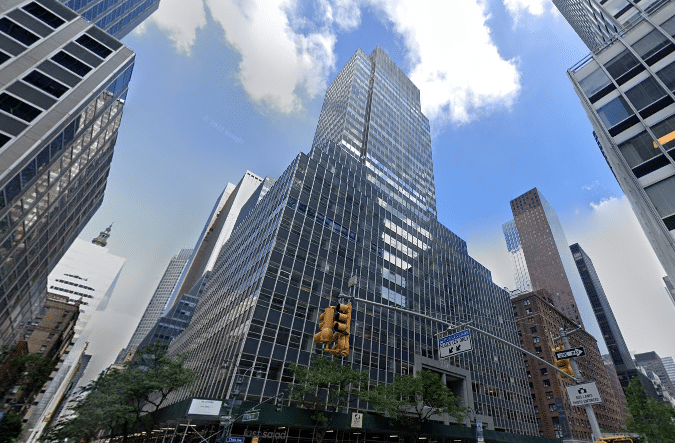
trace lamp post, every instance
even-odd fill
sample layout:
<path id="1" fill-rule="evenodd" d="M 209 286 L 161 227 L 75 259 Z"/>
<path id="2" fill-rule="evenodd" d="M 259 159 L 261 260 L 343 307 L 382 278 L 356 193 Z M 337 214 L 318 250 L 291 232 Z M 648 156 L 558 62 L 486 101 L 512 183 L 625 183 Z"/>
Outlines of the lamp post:
<path id="1" fill-rule="evenodd" d="M 256 377 L 261 379 L 263 368 L 259 366 L 252 366 L 246 370 L 243 374 L 236 375 L 232 389 L 230 394 L 230 398 L 226 400 L 227 408 L 226 420 L 224 423 L 220 423 L 224 425 L 223 431 L 217 441 L 219 443 L 224 443 L 230 432 L 230 428 L 234 422 L 232 418 L 233 411 L 236 399 L 241 392 L 241 387 L 246 376 L 253 370 Z M 230 364 L 226 363 L 221 367 L 227 370 Z"/>

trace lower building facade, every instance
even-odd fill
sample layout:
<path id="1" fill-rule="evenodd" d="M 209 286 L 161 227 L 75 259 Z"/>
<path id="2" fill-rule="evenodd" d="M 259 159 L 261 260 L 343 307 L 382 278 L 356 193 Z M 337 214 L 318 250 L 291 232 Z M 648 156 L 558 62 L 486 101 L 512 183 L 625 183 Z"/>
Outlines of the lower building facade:
<path id="1" fill-rule="evenodd" d="M 329 144 L 324 150 L 314 150 L 311 157 L 301 153 L 239 225 L 223 247 L 188 328 L 172 342 L 169 352 L 188 355 L 187 366 L 199 372 L 198 382 L 173 397 L 175 403 L 191 397 L 228 399 L 236 376 L 244 376 L 243 399 L 257 402 L 280 394 L 293 380 L 289 364 L 309 365 L 313 354 L 321 350 L 313 341 L 320 313 L 347 291 L 346 281 L 355 274 L 359 279 L 355 296 L 408 311 L 410 315 L 355 301 L 353 312 L 349 356 L 342 362 L 369 372 L 372 385 L 392 382 L 395 376 L 427 369 L 446 375 L 465 406 L 471 407 L 472 417 L 485 423 L 488 429 L 530 435 L 538 433 L 520 352 L 484 335 L 475 334 L 473 351 L 443 361 L 439 360 L 437 340 L 446 325 L 415 316 L 415 312 L 450 322 L 473 321 L 473 326 L 518 344 L 508 293 L 492 282 L 490 272 L 469 256 L 465 242 L 439 223 L 432 214 L 416 218 L 373 182 L 366 166 L 337 145 Z M 368 409 L 368 404 L 352 404 L 353 411 Z M 253 371 L 262 371 L 262 378 L 251 377 Z"/>
<path id="2" fill-rule="evenodd" d="M 545 290 L 538 290 L 516 296 L 511 300 L 522 347 L 547 362 L 555 364 L 554 348 L 562 341 L 553 337 L 559 337 L 561 328 L 576 331 L 568 335 L 571 347 L 581 346 L 585 349 L 586 355 L 575 359 L 582 377 L 587 382 L 594 381 L 599 391 L 602 403 L 592 406 L 600 428 L 605 431 L 618 433 L 626 427 L 623 419 L 626 404 L 616 397 L 612 384 L 599 350 L 596 339 L 584 330 L 553 306 L 551 295 Z M 565 387 L 576 384 L 573 380 L 528 355 L 524 355 L 530 391 L 535 407 L 540 435 L 545 437 L 583 440 L 592 441 L 592 431 L 584 408 L 571 406 Z"/>

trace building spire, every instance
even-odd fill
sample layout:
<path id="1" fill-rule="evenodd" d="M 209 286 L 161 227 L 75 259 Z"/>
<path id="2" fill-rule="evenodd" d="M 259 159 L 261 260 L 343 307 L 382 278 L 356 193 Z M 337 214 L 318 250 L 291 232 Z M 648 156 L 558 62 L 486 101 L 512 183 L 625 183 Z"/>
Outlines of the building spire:
<path id="1" fill-rule="evenodd" d="M 99 236 L 98 236 L 92 240 L 92 243 L 100 246 L 105 247 L 107 244 L 107 239 L 109 238 L 112 226 L 112 222 L 111 225 L 105 229 L 106 230 L 100 232 Z"/>

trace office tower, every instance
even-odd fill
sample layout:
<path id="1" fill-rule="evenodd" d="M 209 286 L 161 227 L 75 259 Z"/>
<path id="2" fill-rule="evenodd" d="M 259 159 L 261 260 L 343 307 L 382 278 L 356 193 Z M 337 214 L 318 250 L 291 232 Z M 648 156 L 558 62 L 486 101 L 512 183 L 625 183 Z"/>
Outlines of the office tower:
<path id="1" fill-rule="evenodd" d="M 503 228 L 509 249 L 513 249 L 514 245 L 521 248 L 527 266 L 522 268 L 528 273 L 531 290 L 546 289 L 551 295 L 551 303 L 573 321 L 579 324 L 597 340 L 601 353 L 607 353 L 607 349 L 597 320 L 574 261 L 557 214 L 539 191 L 535 188 L 509 202 L 515 219 L 505 224 Z M 529 281 L 524 277 L 516 277 L 516 282 Z M 526 287 L 518 289 L 526 291 Z M 514 240 L 519 240 L 519 245 Z M 516 235 L 511 234 L 514 230 Z"/>
<path id="2" fill-rule="evenodd" d="M 595 269 L 590 258 L 578 244 L 572 244 L 570 249 L 594 312 L 613 363 L 622 385 L 625 388 L 633 377 L 637 376 L 637 370 L 630 353 L 626 345 L 619 327 Z"/>
<path id="3" fill-rule="evenodd" d="M 611 384 L 613 389 L 614 394 L 618 403 L 623 406 L 622 410 L 626 409 L 627 402 L 625 396 L 624 389 L 619 378 L 617 371 L 612 358 L 609 354 L 602 355 L 602 357 Z"/>
<path id="4" fill-rule="evenodd" d="M 80 313 L 75 330 L 76 337 L 80 335 L 88 323 L 94 311 L 105 309 L 121 273 L 125 259 L 111 254 L 105 246 L 105 241 L 110 236 L 110 226 L 90 242 L 80 239 L 75 239 L 72 245 L 58 263 L 48 277 L 47 293 L 64 296 L 71 300 L 80 302 Z"/>
<path id="5" fill-rule="evenodd" d="M 514 280 L 516 289 L 511 292 L 514 295 L 532 291 L 532 286 L 523 249 L 514 220 L 504 223 L 502 227 L 514 274 Z"/>
<path id="6" fill-rule="evenodd" d="M 671 281 L 675 281 L 675 163 L 673 158 L 675 143 L 675 51 L 675 4 L 670 2 L 647 0 L 637 3 L 621 0 L 606 2 L 591 2 L 595 11 L 614 22 L 611 38 L 602 40 L 602 44 L 591 44 L 582 29 L 585 22 L 593 19 L 583 1 L 557 0 L 555 3 L 568 21 L 593 52 L 569 70 L 568 75 L 593 127 L 594 136 L 601 151 L 628 200 L 647 238 Z M 567 13 L 573 9 L 577 10 L 576 14 Z"/>
<path id="7" fill-rule="evenodd" d="M 193 254 L 183 272 L 169 300 L 165 313 L 171 307 L 178 296 L 192 289 L 203 276 L 207 272 L 212 270 L 221 248 L 231 235 L 232 231 L 251 209 L 266 193 L 274 182 L 269 176 L 264 179 L 251 172 L 247 171 L 237 185 L 229 183 L 221 194 L 215 205 L 193 250 Z"/>
<path id="8" fill-rule="evenodd" d="M 656 374 L 664 388 L 669 393 L 671 397 L 675 397 L 675 389 L 671 380 L 661 359 L 656 352 L 652 351 L 650 352 L 642 353 L 634 355 L 636 364 L 644 369 L 648 372 L 652 372 Z"/>
<path id="9" fill-rule="evenodd" d="M 663 279 L 665 286 L 666 291 L 673 304 L 675 304 L 675 286 L 670 280 L 668 276 L 664 276 Z"/>
<path id="10" fill-rule="evenodd" d="M 0 187 L 0 345 L 13 343 L 21 334 L 23 326 L 44 307 L 48 275 L 102 202 L 124 102 L 134 63 L 134 53 L 119 42 L 81 18 L 60 3 L 52 0 L 30 1 L 11 0 L 4 2 L 0 18 Z"/>
<path id="11" fill-rule="evenodd" d="M 661 359 L 667 375 L 673 385 L 675 385 L 675 362 L 673 361 L 673 357 L 664 357 Z"/>
<path id="12" fill-rule="evenodd" d="M 160 0 L 58 0 L 79 14 L 88 21 L 94 24 L 116 38 L 121 39 L 158 9 Z"/>
<path id="13" fill-rule="evenodd" d="M 531 356 L 523 354 L 526 364 L 528 380 L 541 435 L 550 438 L 560 438 L 580 440 L 591 440 L 591 429 L 585 411 L 581 408 L 571 406 L 565 387 L 575 384 L 574 380 L 558 374 L 555 370 L 542 364 Z M 523 348 L 552 364 L 556 362 L 553 349 L 562 341 L 558 338 L 561 328 L 568 330 L 576 328 L 575 323 L 559 310 L 551 306 L 549 300 L 553 297 L 548 291 L 541 289 L 531 292 L 521 294 L 511 299 L 521 344 Z M 622 404 L 614 393 L 614 389 L 594 337 L 585 331 L 579 330 L 569 335 L 570 346 L 575 347 L 582 346 L 587 354 L 575 360 L 584 381 L 595 381 L 603 403 L 592 406 L 600 428 L 610 432 L 619 432 L 624 429 L 623 417 L 625 408 L 625 399 Z"/>
<path id="14" fill-rule="evenodd" d="M 133 354 L 143 339 L 153 327 L 164 311 L 169 299 L 177 284 L 192 255 L 193 249 L 181 249 L 170 261 L 151 298 L 140 320 L 138 325 L 127 346 L 127 354 Z"/>
<path id="15" fill-rule="evenodd" d="M 189 366 L 198 371 L 199 381 L 170 400 L 175 403 L 192 398 L 229 398 L 235 375 L 244 376 L 241 394 L 248 399 L 270 398 L 282 391 L 291 380 L 288 364 L 309 365 L 311 355 L 320 349 L 313 341 L 320 312 L 347 290 L 346 281 L 353 275 L 360 276 L 356 296 L 448 321 L 473 320 L 473 325 L 518 344 L 508 294 L 492 282 L 490 272 L 468 256 L 466 243 L 436 220 L 429 123 L 421 111 L 418 89 L 378 46 L 369 56 L 359 49 L 328 88 L 310 155 L 300 153 L 248 215 L 241 221 L 223 247 L 188 328 L 170 344 L 170 352 L 187 354 Z M 442 375 L 488 429 L 533 435 L 537 431 L 520 352 L 478 333 L 473 351 L 439 362 L 435 335 L 446 328 L 432 321 L 355 302 L 348 364 L 371 372 L 372 384 L 392 382 L 394 376 L 429 369 Z M 264 368 L 262 379 L 251 377 L 251 368 Z M 363 411 L 368 405 L 353 405 Z"/>

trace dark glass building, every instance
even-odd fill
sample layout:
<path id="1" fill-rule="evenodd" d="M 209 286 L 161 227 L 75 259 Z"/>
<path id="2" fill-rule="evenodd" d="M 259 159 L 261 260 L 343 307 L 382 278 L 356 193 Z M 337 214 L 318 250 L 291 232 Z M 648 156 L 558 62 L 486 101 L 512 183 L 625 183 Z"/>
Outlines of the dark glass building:
<path id="1" fill-rule="evenodd" d="M 102 202 L 135 56 L 132 51 L 55 0 L 7 0 L 0 7 L 0 158 L 0 345 L 10 344 L 21 338 L 23 329 L 39 312 L 46 300 L 47 276 Z"/>
<path id="2" fill-rule="evenodd" d="M 590 258 L 578 244 L 572 244 L 570 248 L 589 299 L 613 363 L 622 386 L 626 388 L 632 377 L 638 376 L 637 370 L 626 345 L 619 327 L 592 262 Z"/>
<path id="3" fill-rule="evenodd" d="M 160 0 L 58 0 L 79 14 L 88 21 L 99 27 L 115 37 L 121 39 L 158 9 Z"/>
<path id="4" fill-rule="evenodd" d="M 235 375 L 245 376 L 242 394 L 250 401 L 275 396 L 293 381 L 288 364 L 308 365 L 312 354 L 320 351 L 313 341 L 319 313 L 347 290 L 345 281 L 354 275 L 360 276 L 356 296 L 451 322 L 472 320 L 474 326 L 519 344 L 508 293 L 493 283 L 490 272 L 468 255 L 466 243 L 437 221 L 429 124 L 420 107 L 419 90 L 378 46 L 370 56 L 358 50 L 328 88 L 310 155 L 300 153 L 266 194 L 239 224 L 223 247 L 187 330 L 173 341 L 169 351 L 188 354 L 188 365 L 199 372 L 198 382 L 172 399 L 176 402 L 191 398 L 229 399 Z M 440 362 L 436 335 L 446 327 L 433 321 L 355 302 L 348 364 L 369 371 L 372 384 L 392 382 L 394 376 L 426 369 L 438 372 L 486 428 L 531 435 L 538 433 L 521 353 L 479 333 L 471 351 Z M 262 368 L 263 378 L 251 378 L 251 368 Z M 366 404 L 352 404 L 352 408 L 368 409 Z"/>

